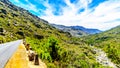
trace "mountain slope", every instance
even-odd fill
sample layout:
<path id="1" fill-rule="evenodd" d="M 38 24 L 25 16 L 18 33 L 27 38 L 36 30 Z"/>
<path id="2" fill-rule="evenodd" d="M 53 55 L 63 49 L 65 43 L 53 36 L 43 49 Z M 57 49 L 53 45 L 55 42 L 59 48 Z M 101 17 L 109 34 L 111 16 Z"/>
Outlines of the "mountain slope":
<path id="1" fill-rule="evenodd" d="M 71 36 L 69 33 L 61 31 L 51 26 L 50 26 L 48 22 L 42 19 L 41 19 L 25 10 L 22 8 L 16 6 L 11 3 L 7 0 L 0 0 L 0 43 L 2 43 L 14 40 L 21 39 L 25 39 L 38 54 L 41 59 L 46 63 L 48 68 L 84 68 L 90 68 L 90 67 L 94 68 L 101 67 L 99 68 L 104 68 L 103 66 L 96 62 L 95 58 L 94 57 L 95 54 L 94 54 L 89 46 L 85 43 L 77 41 L 77 39 Z"/>
<path id="2" fill-rule="evenodd" d="M 84 41 L 90 45 L 93 45 L 99 48 L 100 48 L 106 52 L 108 57 L 115 63 L 116 63 L 119 68 L 120 66 L 120 26 L 118 26 L 102 33 L 94 35 L 89 36 L 84 38 Z"/>
<path id="3" fill-rule="evenodd" d="M 90 34 L 94 34 L 102 32 L 101 31 L 97 29 L 91 29 L 85 28 L 81 26 L 65 26 L 61 25 L 51 24 L 52 26 L 56 27 L 56 28 L 61 30 L 65 32 L 69 32 L 72 36 L 79 37 L 89 35 Z"/>
<path id="4" fill-rule="evenodd" d="M 52 32 L 55 36 L 55 32 L 57 36 L 57 33 L 60 33 L 58 30 L 53 27 L 50 26 L 47 21 L 41 19 L 36 16 L 33 15 L 27 11 L 23 9 L 13 5 L 11 3 L 9 4 L 4 4 L 1 2 L 2 7 L 0 7 L 0 28 L 2 33 L 3 31 L 3 34 L 1 34 L 6 36 L 4 37 L 9 37 L 11 39 L 15 39 L 11 37 L 13 37 L 22 38 L 26 36 L 30 36 L 39 38 L 43 38 L 49 35 L 46 34 L 51 34 L 52 36 Z M 6 3 L 6 1 L 8 2 L 7 0 L 3 1 Z M 61 33 L 61 34 L 65 35 L 65 33 Z"/>
<path id="5" fill-rule="evenodd" d="M 102 32 L 101 31 L 97 29 L 93 29 L 87 28 L 80 26 L 70 26 L 72 29 L 77 30 L 81 30 L 89 34 L 94 34 Z"/>

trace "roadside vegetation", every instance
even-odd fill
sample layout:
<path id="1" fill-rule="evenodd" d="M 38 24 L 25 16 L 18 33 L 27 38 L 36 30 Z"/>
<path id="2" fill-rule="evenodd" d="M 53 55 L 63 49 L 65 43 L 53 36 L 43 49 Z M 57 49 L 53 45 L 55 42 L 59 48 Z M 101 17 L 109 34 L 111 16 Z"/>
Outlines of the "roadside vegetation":
<path id="1" fill-rule="evenodd" d="M 114 63 L 119 64 L 120 56 L 120 42 L 119 44 L 120 38 L 120 32 L 119 30 L 120 28 L 118 27 L 109 31 L 101 33 L 101 34 L 92 35 L 84 37 L 78 38 L 72 37 L 69 33 L 61 31 L 51 26 L 50 26 L 48 22 L 33 15 L 27 11 L 23 9 L 13 5 L 11 3 L 7 4 L 0 2 L 0 43 L 3 43 L 15 40 L 21 39 L 25 39 L 27 43 L 29 43 L 33 49 L 37 52 L 40 58 L 41 59 L 47 64 L 48 68 L 106 68 L 100 64 L 97 61 L 96 63 L 95 55 L 96 55 L 89 45 L 93 45 L 102 49 L 106 52 L 109 58 L 111 58 Z"/>

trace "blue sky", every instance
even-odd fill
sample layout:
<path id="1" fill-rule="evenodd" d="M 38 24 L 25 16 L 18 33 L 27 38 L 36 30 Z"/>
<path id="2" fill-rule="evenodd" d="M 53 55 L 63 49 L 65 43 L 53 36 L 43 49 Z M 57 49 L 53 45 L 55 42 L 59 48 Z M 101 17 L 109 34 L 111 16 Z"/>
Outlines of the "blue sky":
<path id="1" fill-rule="evenodd" d="M 96 28 L 102 30 L 107 30 L 118 25 L 120 25 L 120 0 L 9 0 L 13 3 L 18 6 L 30 11 L 32 13 L 43 19 L 44 19 L 50 22 L 51 23 L 60 24 L 64 25 L 69 26 L 77 25 L 82 26 L 89 28 Z"/>

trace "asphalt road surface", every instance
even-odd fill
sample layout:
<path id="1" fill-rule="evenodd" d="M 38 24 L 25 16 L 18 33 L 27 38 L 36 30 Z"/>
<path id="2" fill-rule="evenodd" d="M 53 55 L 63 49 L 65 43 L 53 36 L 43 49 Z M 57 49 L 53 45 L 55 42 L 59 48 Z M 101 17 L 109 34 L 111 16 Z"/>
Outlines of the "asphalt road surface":
<path id="1" fill-rule="evenodd" d="M 4 68 L 4 67 L 8 61 L 12 56 L 17 49 L 18 47 L 22 42 L 22 40 L 18 40 L 16 41 L 10 42 L 2 44 L 0 44 L 0 68 Z"/>

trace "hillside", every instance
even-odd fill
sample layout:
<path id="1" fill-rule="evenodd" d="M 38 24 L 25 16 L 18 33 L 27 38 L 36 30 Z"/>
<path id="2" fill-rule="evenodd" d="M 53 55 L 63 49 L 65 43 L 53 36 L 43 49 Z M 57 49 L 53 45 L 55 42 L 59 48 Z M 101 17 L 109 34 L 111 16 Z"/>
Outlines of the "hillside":
<path id="1" fill-rule="evenodd" d="M 7 0 L 0 0 L 0 43 L 2 43 L 14 40 L 21 39 L 25 39 L 27 43 L 29 43 L 33 49 L 37 52 L 40 58 L 41 59 L 45 62 L 48 68 L 84 68 L 91 68 L 89 67 L 96 68 L 104 68 L 104 66 L 103 66 L 97 62 L 96 61 L 94 57 L 95 57 L 95 55 L 92 50 L 86 43 L 77 41 L 78 39 L 71 36 L 68 32 L 64 32 L 57 29 L 51 26 L 50 26 L 48 22 L 44 20 L 39 18 L 36 16 L 32 14 L 28 11 L 14 5 Z"/>
<path id="2" fill-rule="evenodd" d="M 116 63 L 119 68 L 120 66 L 120 26 L 118 26 L 102 33 L 94 35 L 88 36 L 83 38 L 83 40 L 86 40 L 84 42 L 89 44 L 90 45 L 94 45 L 96 47 L 100 48 L 106 52 L 108 57 L 115 63 Z"/>
<path id="3" fill-rule="evenodd" d="M 23 38 L 26 36 L 35 37 L 39 39 L 41 39 L 45 37 L 47 37 L 54 34 L 55 35 L 60 35 L 59 38 L 62 34 L 63 35 L 66 37 L 67 33 L 61 32 L 56 29 L 48 24 L 48 22 L 42 19 L 38 18 L 38 17 L 33 15 L 27 11 L 23 9 L 18 7 L 11 4 L 5 4 L 3 3 L 1 1 L 0 14 L 0 28 L 1 26 L 0 30 L 2 31 L 0 31 L 2 36 L 9 38 L 10 39 L 5 40 L 8 41 L 12 39 Z M 5 3 L 6 3 L 7 0 L 5 0 Z"/>
<path id="4" fill-rule="evenodd" d="M 40 18 L 32 14 L 28 11 L 22 8 L 16 6 L 9 2 L 9 0 L 0 0 L 0 43 L 2 43 L 10 41 L 19 39 L 23 39 L 28 43 L 29 43 L 34 50 L 38 53 L 40 59 L 44 62 L 45 62 L 48 68 L 110 68 L 99 63 L 98 62 L 95 57 L 97 56 L 97 53 L 93 50 L 99 48 L 98 50 L 98 54 L 100 50 L 99 49 L 103 50 L 101 54 L 104 55 L 108 54 L 107 55 L 112 61 L 112 62 L 116 63 L 119 68 L 120 60 L 120 46 L 119 48 L 120 42 L 119 44 L 120 38 L 120 26 L 115 27 L 110 30 L 97 34 L 80 37 L 81 38 L 72 37 L 70 33 L 59 30 L 52 26 L 47 21 Z M 80 31 L 76 31 L 81 27 L 71 27 L 70 29 L 72 28 L 76 30 L 75 32 L 79 32 Z M 87 33 L 82 31 L 83 34 L 87 34 Z M 90 47 L 92 46 L 96 47 L 94 48 Z M 93 29 L 92 34 L 94 30 L 95 29 Z M 105 52 L 106 54 L 103 53 Z M 107 57 L 107 59 L 106 62 L 108 59 Z M 96 29 L 95 30 L 96 32 Z"/>
<path id="5" fill-rule="evenodd" d="M 78 37 L 85 36 L 92 34 L 94 34 L 102 32 L 103 31 L 101 31 L 97 29 L 93 29 L 87 28 L 80 26 L 66 26 L 62 25 L 50 24 L 56 28 L 65 32 L 69 32 L 72 36 Z"/>

